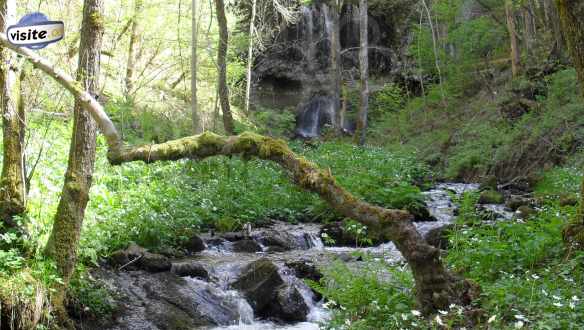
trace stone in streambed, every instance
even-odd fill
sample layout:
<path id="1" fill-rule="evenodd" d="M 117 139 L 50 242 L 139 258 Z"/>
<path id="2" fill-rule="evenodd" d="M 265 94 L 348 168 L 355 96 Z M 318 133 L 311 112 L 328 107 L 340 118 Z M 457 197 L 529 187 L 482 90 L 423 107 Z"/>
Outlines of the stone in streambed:
<path id="1" fill-rule="evenodd" d="M 149 252 L 148 250 L 133 243 L 127 248 L 128 249 L 115 251 L 110 257 L 111 264 L 116 267 L 120 267 L 124 266 L 124 269 L 129 270 L 135 270 L 139 269 L 154 273 L 157 272 L 162 272 L 170 270 L 171 266 L 170 260 L 166 257 L 162 255 Z"/>
<path id="2" fill-rule="evenodd" d="M 184 244 L 183 242 L 183 246 L 188 252 L 193 253 L 197 253 L 205 250 L 206 248 L 204 241 L 197 235 L 192 235 Z"/>
<path id="3" fill-rule="evenodd" d="M 504 203 L 504 197 L 500 192 L 493 190 L 486 190 L 481 193 L 479 197 L 478 204 L 500 204 Z"/>
<path id="4" fill-rule="evenodd" d="M 265 258 L 262 258 L 247 265 L 243 270 L 240 276 L 231 286 L 241 292 L 256 312 L 260 312 L 266 308 L 276 298 L 277 288 L 285 283 L 278 271 L 278 267 L 271 261 Z"/>
<path id="5" fill-rule="evenodd" d="M 237 241 L 233 243 L 232 248 L 234 252 L 249 253 L 261 252 L 262 250 L 261 246 L 256 242 L 254 240 L 246 239 L 244 240 Z"/>
<path id="6" fill-rule="evenodd" d="M 193 277 L 202 279 L 207 280 L 209 279 L 209 274 L 205 267 L 201 264 L 197 262 L 182 262 L 178 263 L 173 263 L 172 265 L 171 272 L 179 276 L 184 277 Z"/>

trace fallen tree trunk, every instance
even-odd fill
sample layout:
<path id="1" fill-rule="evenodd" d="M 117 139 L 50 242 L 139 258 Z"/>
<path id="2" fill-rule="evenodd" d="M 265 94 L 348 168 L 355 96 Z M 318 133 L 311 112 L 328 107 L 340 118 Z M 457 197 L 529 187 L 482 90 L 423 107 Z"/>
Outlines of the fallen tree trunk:
<path id="1" fill-rule="evenodd" d="M 4 34 L 0 33 L 0 43 L 29 59 L 34 65 L 52 77 L 81 101 L 84 108 L 93 116 L 102 132 L 106 135 L 109 148 L 108 160 L 113 165 L 136 161 L 151 163 L 159 161 L 170 161 L 187 158 L 198 159 L 222 155 L 226 156 L 237 155 L 248 158 L 253 157 L 274 162 L 287 171 L 293 182 L 306 190 L 317 194 L 334 209 L 346 217 L 356 220 L 370 228 L 370 232 L 378 234 L 381 238 L 393 241 L 408 263 L 413 273 L 416 285 L 415 292 L 419 307 L 426 313 L 431 313 L 439 309 L 445 309 L 451 304 L 468 305 L 475 296 L 478 290 L 475 284 L 455 275 L 445 268 L 440 259 L 439 250 L 427 244 L 415 228 L 410 214 L 401 210 L 386 209 L 360 200 L 339 185 L 329 170 L 323 170 L 313 163 L 294 153 L 284 141 L 246 132 L 238 136 L 222 136 L 209 133 L 188 137 L 159 144 L 139 146 L 124 146 L 113 124 L 99 103 L 78 87 L 73 78 L 58 70 L 33 52 L 9 44 Z"/>

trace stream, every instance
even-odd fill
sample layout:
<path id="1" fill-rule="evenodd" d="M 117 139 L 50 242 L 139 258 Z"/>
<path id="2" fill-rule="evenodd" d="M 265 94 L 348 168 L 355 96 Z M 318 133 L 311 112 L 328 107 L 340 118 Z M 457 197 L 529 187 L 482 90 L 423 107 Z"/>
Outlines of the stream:
<path id="1" fill-rule="evenodd" d="M 251 230 L 245 238 L 238 237 L 241 233 L 217 236 L 208 234 L 200 236 L 207 246 L 205 250 L 187 258 L 172 259 L 172 270 L 153 274 L 142 270 L 129 271 L 103 270 L 97 276 L 124 299 L 124 309 L 110 329 L 187 329 L 197 328 L 209 330 L 234 329 L 262 330 L 267 329 L 300 330 L 319 329 L 319 323 L 326 321 L 329 315 L 323 304 L 301 278 L 309 278 L 334 260 L 339 259 L 348 263 L 352 269 L 359 269 L 362 262 L 352 254 L 357 251 L 369 253 L 373 258 L 381 258 L 390 264 L 401 261 L 401 255 L 392 242 L 364 248 L 342 246 L 326 247 L 320 239 L 321 225 L 312 223 L 298 224 L 276 222 L 268 228 L 258 228 Z M 422 235 L 452 222 L 456 213 L 456 206 L 451 198 L 451 194 L 460 195 L 465 192 L 478 189 L 478 184 L 443 183 L 424 193 L 428 209 L 436 221 L 415 223 L 416 227 Z M 482 205 L 503 219 L 509 219 L 513 214 L 500 205 Z M 252 278 L 251 284 L 246 279 Z"/>

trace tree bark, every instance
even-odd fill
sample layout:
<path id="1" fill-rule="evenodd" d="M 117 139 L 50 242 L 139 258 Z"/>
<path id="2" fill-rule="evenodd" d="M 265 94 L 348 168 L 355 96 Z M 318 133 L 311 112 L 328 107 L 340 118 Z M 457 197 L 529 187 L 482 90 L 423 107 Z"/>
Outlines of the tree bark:
<path id="1" fill-rule="evenodd" d="M 557 4 L 562 31 L 571 57 L 577 72 L 580 88 L 584 97 L 584 2 L 577 0 L 557 0 Z M 576 216 L 571 223 L 566 226 L 563 233 L 565 241 L 572 246 L 580 249 L 584 248 L 584 180 L 581 185 L 581 198 L 579 207 Z"/>
<path id="2" fill-rule="evenodd" d="M 355 136 L 355 139 L 358 144 L 362 146 L 365 144 L 367 132 L 367 126 L 369 103 L 369 85 L 368 78 L 369 80 L 368 41 L 368 7 L 367 0 L 360 0 L 360 42 L 361 42 L 359 54 L 360 68 L 361 92 L 361 105 L 357 120 L 357 128 Z"/>
<path id="3" fill-rule="evenodd" d="M 86 206 L 88 202 L 94 168 L 96 148 L 96 123 L 92 118 L 90 112 L 84 110 L 84 102 L 80 100 L 75 100 L 73 133 L 69 156 L 68 166 L 60 200 L 49 240 L 45 249 L 45 253 L 56 261 L 57 268 L 64 282 L 57 287 L 52 299 L 53 305 L 61 322 L 67 326 L 68 317 L 64 306 L 65 290 L 74 271 L 77 257 L 77 249 Z M 79 62 L 77 74 L 77 80 L 83 89 L 88 90 L 90 94 L 97 95 L 99 88 L 98 83 L 100 68 L 100 53 L 104 28 L 102 19 L 103 5 L 103 0 L 85 0 L 84 5 L 79 54 Z"/>
<path id="4" fill-rule="evenodd" d="M 521 64 L 520 58 L 519 47 L 517 37 L 517 33 L 516 29 L 514 13 L 513 4 L 512 0 L 505 0 L 505 7 L 507 26 L 509 36 L 510 40 L 511 53 L 512 73 L 513 77 L 517 77 L 519 73 Z"/>
<path id="5" fill-rule="evenodd" d="M 106 135 L 109 147 L 108 160 L 113 165 L 136 161 L 151 163 L 159 161 L 171 161 L 185 158 L 198 159 L 221 155 L 240 155 L 246 158 L 255 157 L 277 163 L 290 175 L 292 181 L 303 189 L 317 194 L 334 209 L 345 216 L 354 219 L 367 226 L 381 238 L 392 240 L 410 266 L 415 280 L 415 296 L 421 310 L 428 314 L 440 309 L 444 310 L 451 304 L 468 305 L 478 295 L 478 287 L 471 282 L 453 274 L 445 268 L 440 259 L 439 250 L 427 244 L 417 231 L 412 221 L 412 217 L 407 211 L 387 209 L 359 200 L 338 184 L 329 170 L 322 170 L 312 163 L 294 153 L 284 141 L 249 133 L 244 133 L 238 136 L 220 136 L 209 132 L 160 144 L 139 146 L 123 146 L 115 129 Z M 72 78 L 57 70 L 46 61 L 33 52 L 9 44 L 4 34 L 0 33 L 0 42 L 5 46 L 24 56 L 81 100 L 92 97 L 78 88 L 73 87 L 74 83 Z M 94 101 L 85 101 L 79 104 L 93 116 L 102 131 L 107 131 L 114 126 L 99 104 Z"/>
<path id="6" fill-rule="evenodd" d="M 215 0 L 216 8 L 216 12 L 219 28 L 219 41 L 217 58 L 217 63 L 219 74 L 218 80 L 219 96 L 223 114 L 223 121 L 225 132 L 228 134 L 234 134 L 234 127 L 229 98 L 229 90 L 227 82 L 227 55 L 229 38 L 227 20 L 225 13 L 225 9 L 224 0 Z"/>
<path id="7" fill-rule="evenodd" d="M 24 159 L 24 113 L 19 105 L 23 102 L 20 92 L 20 84 L 16 56 L 11 52 L 5 49 L 0 49 L 0 105 L 2 114 L 3 132 L 3 160 L 2 173 L 0 179 L 0 232 L 9 229 L 19 229 L 14 217 L 25 212 L 26 206 L 26 193 Z M 9 25 L 15 23 L 16 5 L 15 0 L 0 0 L 0 31 L 5 31 Z"/>
<path id="8" fill-rule="evenodd" d="M 197 53 L 198 39 L 198 30 L 197 7 L 197 0 L 192 0 L 192 40 L 191 51 L 192 49 L 191 58 L 191 113 L 193 130 L 196 135 L 202 132 L 201 118 L 200 118 L 198 106 L 197 87 L 197 83 L 198 57 Z"/>
<path id="9" fill-rule="evenodd" d="M 133 82 L 135 69 L 136 59 L 136 44 L 138 43 L 140 27 L 140 15 L 143 9 L 143 0 L 135 0 L 134 14 L 132 18 L 131 30 L 128 53 L 127 66 L 125 81 L 126 95 L 129 100 L 133 92 L 134 88 Z"/>
<path id="10" fill-rule="evenodd" d="M 333 24 L 331 52 L 331 64 L 333 72 L 333 97 L 335 118 L 333 120 L 333 127 L 339 134 L 342 130 L 342 125 L 340 116 L 341 102 L 342 68 L 341 44 L 340 29 L 340 20 L 342 7 L 344 1 L 340 0 L 337 0 L 333 7 L 332 12 Z"/>
<path id="11" fill-rule="evenodd" d="M 246 96 L 246 101 L 245 110 L 249 115 L 250 107 L 251 88 L 252 80 L 253 53 L 254 44 L 253 43 L 254 39 L 255 23 L 257 8 L 257 0 L 252 0 L 252 15 L 250 20 L 249 33 L 248 59 L 247 68 L 247 73 Z"/>

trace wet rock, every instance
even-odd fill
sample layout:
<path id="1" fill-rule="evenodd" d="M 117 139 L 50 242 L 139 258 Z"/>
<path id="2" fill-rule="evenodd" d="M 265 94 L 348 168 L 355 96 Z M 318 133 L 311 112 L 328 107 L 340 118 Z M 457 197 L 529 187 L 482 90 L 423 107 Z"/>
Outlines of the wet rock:
<path id="1" fill-rule="evenodd" d="M 286 263 L 287 267 L 293 270 L 296 276 L 301 279 L 308 279 L 317 282 L 319 282 L 323 275 L 313 263 L 307 260 L 297 260 L 295 261 L 291 261 Z"/>
<path id="2" fill-rule="evenodd" d="M 429 210 L 428 209 L 425 204 L 421 203 L 416 203 L 407 207 L 407 211 L 414 216 L 414 222 L 429 222 L 438 221 L 435 217 L 431 215 Z"/>
<path id="3" fill-rule="evenodd" d="M 244 234 L 240 232 L 225 232 L 220 235 L 221 238 L 231 242 L 234 242 L 242 240 L 246 238 Z"/>
<path id="4" fill-rule="evenodd" d="M 135 244 L 131 244 L 126 250 L 119 250 L 113 253 L 110 258 L 111 264 L 116 267 L 122 267 L 127 270 L 135 270 L 139 269 L 148 271 L 149 272 L 162 272 L 170 270 L 171 266 L 170 260 L 166 257 L 162 255 L 149 252 L 145 249 Z"/>
<path id="5" fill-rule="evenodd" d="M 239 323 L 240 318 L 249 318 L 248 313 L 241 312 L 240 305 L 241 300 L 236 299 L 202 281 L 182 278 L 169 272 L 150 274 L 142 271 L 130 272 L 116 272 L 100 270 L 93 275 L 109 289 L 117 294 L 113 297 L 120 308 L 115 314 L 115 325 L 112 329 L 136 330 L 153 329 L 173 329 L 183 330 L 214 326 L 225 326 Z"/>
<path id="6" fill-rule="evenodd" d="M 479 190 L 490 190 L 495 191 L 499 188 L 498 187 L 497 177 L 493 175 L 488 175 L 483 178 L 480 182 Z"/>
<path id="7" fill-rule="evenodd" d="M 507 207 L 513 211 L 516 211 L 519 207 L 523 206 L 527 206 L 531 204 L 531 202 L 529 199 L 518 196 L 511 196 L 507 201 L 505 204 L 506 206 Z"/>
<path id="8" fill-rule="evenodd" d="M 263 245 L 269 248 L 276 248 L 280 251 L 287 251 L 295 249 L 305 249 L 301 245 L 296 237 L 289 233 L 285 232 L 281 232 L 273 230 L 266 230 L 258 233 L 255 233 L 253 238 L 259 242 Z"/>
<path id="9" fill-rule="evenodd" d="M 486 190 L 481 193 L 479 197 L 478 204 L 500 204 L 504 203 L 504 196 L 500 193 L 498 191 L 492 190 Z"/>
<path id="10" fill-rule="evenodd" d="M 425 239 L 428 244 L 440 249 L 446 250 L 450 247 L 449 242 L 448 235 L 454 228 L 454 224 L 447 224 L 449 225 L 442 226 L 431 230 L 425 235 Z"/>
<path id="11" fill-rule="evenodd" d="M 309 312 L 309 308 L 306 303 L 303 296 L 294 286 L 283 285 L 278 288 L 274 304 L 271 305 L 267 315 L 289 322 L 299 322 L 306 321 L 306 318 Z"/>
<path id="12" fill-rule="evenodd" d="M 184 251 L 171 247 L 162 247 L 158 252 L 166 257 L 171 258 L 182 258 L 186 256 L 186 255 L 184 252 Z"/>
<path id="13" fill-rule="evenodd" d="M 205 267 L 201 264 L 197 262 L 183 262 L 179 263 L 173 263 L 170 271 L 178 276 L 185 277 L 185 276 L 192 277 L 200 278 L 205 280 L 209 280 L 209 274 Z"/>
<path id="14" fill-rule="evenodd" d="M 232 248 L 234 252 L 250 253 L 261 252 L 262 250 L 261 246 L 256 242 L 254 240 L 246 239 L 247 240 L 242 240 L 234 242 Z"/>
<path id="15" fill-rule="evenodd" d="M 559 204 L 563 207 L 566 206 L 574 206 L 578 205 L 579 201 L 577 195 L 573 194 L 564 194 L 560 196 Z"/>
<path id="16" fill-rule="evenodd" d="M 269 307 L 270 303 L 276 298 L 277 292 L 280 285 L 285 283 L 278 271 L 278 267 L 271 261 L 265 258 L 262 258 L 247 265 L 243 270 L 240 276 L 232 285 L 233 288 L 239 290 L 245 297 L 255 311 L 261 313 L 265 308 Z"/>
<path id="17" fill-rule="evenodd" d="M 195 253 L 203 251 L 206 249 L 205 243 L 204 242 L 202 238 L 197 235 L 194 235 L 188 239 L 183 245 L 183 246 L 187 251 L 191 253 Z"/>
<path id="18" fill-rule="evenodd" d="M 516 212 L 517 217 L 521 219 L 527 219 L 537 214 L 537 211 L 531 207 L 529 206 L 522 206 L 518 208 Z"/>

